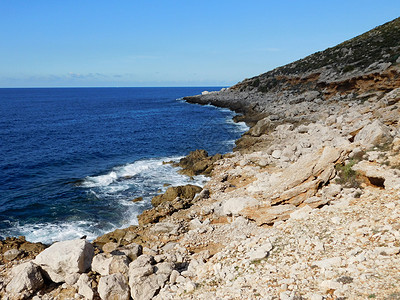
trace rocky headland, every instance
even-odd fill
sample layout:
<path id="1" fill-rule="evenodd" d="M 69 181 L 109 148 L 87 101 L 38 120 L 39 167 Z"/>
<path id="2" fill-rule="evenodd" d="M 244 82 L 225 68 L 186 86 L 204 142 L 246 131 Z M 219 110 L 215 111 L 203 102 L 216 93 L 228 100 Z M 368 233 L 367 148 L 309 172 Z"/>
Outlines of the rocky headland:
<path id="1" fill-rule="evenodd" d="M 168 188 L 167 193 L 155 197 L 152 202 L 154 207 L 139 216 L 139 225 L 117 230 L 100 237 L 91 243 L 83 239 L 56 243 L 45 249 L 45 245 L 28 243 L 22 238 L 1 241 L 0 299 L 280 299 L 400 299 L 400 19 L 396 19 L 353 39 L 285 66 L 243 81 L 228 89 L 185 98 L 189 102 L 227 107 L 239 113 L 235 120 L 245 120 L 252 128 L 237 141 L 234 153 L 209 157 L 205 151 L 194 151 L 176 165 L 187 176 L 206 174 L 211 178 L 202 189 L 193 185 Z"/>

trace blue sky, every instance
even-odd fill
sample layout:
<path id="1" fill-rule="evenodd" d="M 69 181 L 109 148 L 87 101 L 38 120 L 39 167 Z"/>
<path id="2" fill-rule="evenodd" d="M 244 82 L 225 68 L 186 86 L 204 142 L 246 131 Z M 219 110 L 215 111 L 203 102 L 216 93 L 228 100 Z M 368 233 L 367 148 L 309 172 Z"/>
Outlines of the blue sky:
<path id="1" fill-rule="evenodd" d="M 259 1 L 245 0 L 217 1 L 166 0 L 154 1 L 104 1 L 100 0 L 72 1 L 37 0 L 33 1 L 0 1 L 0 87 L 50 87 L 73 86 L 229 86 L 249 77 L 254 76 L 339 43 L 378 26 L 399 16 L 400 0 L 372 1 L 368 0 L 326 1 Z"/>

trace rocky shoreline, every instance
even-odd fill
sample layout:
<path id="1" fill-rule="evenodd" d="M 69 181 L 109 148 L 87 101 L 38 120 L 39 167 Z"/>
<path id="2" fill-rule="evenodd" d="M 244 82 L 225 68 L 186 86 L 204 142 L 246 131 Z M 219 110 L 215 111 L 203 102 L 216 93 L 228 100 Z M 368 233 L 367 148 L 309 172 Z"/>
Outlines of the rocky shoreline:
<path id="1" fill-rule="evenodd" d="M 367 59 L 359 63 L 356 56 L 330 62 L 336 50 L 343 58 L 357 52 L 357 47 L 366 45 L 390 29 L 400 32 L 398 19 L 355 39 L 308 58 L 244 81 L 228 89 L 185 98 L 189 103 L 210 104 L 229 108 L 240 114 L 236 119 L 246 121 L 252 128 L 237 141 L 234 153 L 210 157 L 203 151 L 194 151 L 177 164 L 187 176 L 206 174 L 211 178 L 202 189 L 194 186 L 170 187 L 165 194 L 155 197 L 152 209 L 144 212 L 139 218 L 139 225 L 117 230 L 97 238 L 92 244 L 84 239 L 56 243 L 45 249 L 24 250 L 21 245 L 30 246 L 21 239 L 3 244 L 0 271 L 0 299 L 290 299 L 400 299 L 400 80 L 400 60 L 387 55 L 400 50 L 400 46 L 384 42 L 378 58 L 370 57 L 366 48 Z"/>

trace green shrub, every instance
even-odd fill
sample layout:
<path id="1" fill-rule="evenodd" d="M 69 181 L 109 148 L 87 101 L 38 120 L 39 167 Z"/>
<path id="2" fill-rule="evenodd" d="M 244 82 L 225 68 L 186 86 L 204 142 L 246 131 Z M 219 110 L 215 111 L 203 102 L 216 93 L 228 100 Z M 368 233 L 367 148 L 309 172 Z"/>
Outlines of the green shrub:
<path id="1" fill-rule="evenodd" d="M 358 188 L 360 187 L 360 183 L 357 177 L 357 172 L 352 169 L 352 168 L 357 162 L 356 160 L 352 160 L 345 164 L 339 164 L 335 165 L 335 168 L 338 173 L 338 177 L 340 177 L 335 181 L 345 187 L 352 188 Z"/>

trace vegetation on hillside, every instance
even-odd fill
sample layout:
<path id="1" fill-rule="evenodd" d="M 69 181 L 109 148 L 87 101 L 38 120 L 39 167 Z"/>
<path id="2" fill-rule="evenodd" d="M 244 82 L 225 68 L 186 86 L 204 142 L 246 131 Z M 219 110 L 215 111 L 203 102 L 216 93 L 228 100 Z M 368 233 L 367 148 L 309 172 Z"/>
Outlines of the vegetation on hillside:
<path id="1" fill-rule="evenodd" d="M 313 54 L 307 57 L 289 64 L 246 80 L 233 87 L 241 90 L 246 89 L 252 90 L 257 88 L 257 91 L 265 93 L 278 87 L 286 81 L 282 77 L 319 73 L 323 68 L 328 69 L 335 73 L 341 75 L 347 75 L 354 72 L 364 71 L 373 64 L 386 63 L 397 63 L 400 56 L 400 18 L 377 27 L 365 33 L 331 48 Z"/>

